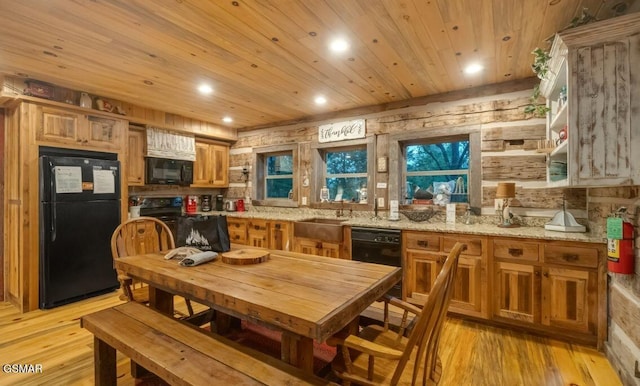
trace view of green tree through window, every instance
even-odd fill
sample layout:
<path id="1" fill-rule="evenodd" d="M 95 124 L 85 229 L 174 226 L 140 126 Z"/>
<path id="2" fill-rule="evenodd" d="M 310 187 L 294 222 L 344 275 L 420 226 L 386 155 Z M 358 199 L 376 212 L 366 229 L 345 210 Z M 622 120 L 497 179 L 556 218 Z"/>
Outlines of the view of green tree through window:
<path id="1" fill-rule="evenodd" d="M 291 153 L 285 154 L 273 154 L 267 156 L 265 165 L 266 169 L 265 178 L 265 198 L 289 198 L 289 193 L 293 187 L 293 157 Z"/>
<path id="2" fill-rule="evenodd" d="M 342 200 L 351 201 L 359 201 L 360 189 L 367 187 L 367 152 L 366 148 L 353 149 L 333 151 L 325 151 L 326 170 L 325 177 L 326 185 L 329 190 L 330 201 L 338 201 Z"/>
<path id="3" fill-rule="evenodd" d="M 424 198 L 430 194 L 438 193 L 437 189 L 444 183 L 448 184 L 451 202 L 468 202 L 469 170 L 469 140 L 460 140 L 462 141 L 405 145 L 406 173 L 405 200 L 409 200 Z"/>

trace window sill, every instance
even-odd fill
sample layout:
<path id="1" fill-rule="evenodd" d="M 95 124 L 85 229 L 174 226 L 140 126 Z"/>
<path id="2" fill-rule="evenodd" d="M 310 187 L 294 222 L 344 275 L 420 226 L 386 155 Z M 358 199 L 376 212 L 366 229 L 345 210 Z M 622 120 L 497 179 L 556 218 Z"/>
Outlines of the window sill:
<path id="1" fill-rule="evenodd" d="M 315 209 L 329 209 L 334 210 L 343 209 L 359 211 L 373 210 L 373 203 L 362 204 L 353 202 L 346 202 L 342 203 L 338 202 L 316 202 L 310 204 L 310 208 Z"/>
<path id="2" fill-rule="evenodd" d="M 268 206 L 272 207 L 293 208 L 298 208 L 299 206 L 297 202 L 292 200 L 286 199 L 268 199 L 264 200 L 252 200 L 252 206 Z"/>

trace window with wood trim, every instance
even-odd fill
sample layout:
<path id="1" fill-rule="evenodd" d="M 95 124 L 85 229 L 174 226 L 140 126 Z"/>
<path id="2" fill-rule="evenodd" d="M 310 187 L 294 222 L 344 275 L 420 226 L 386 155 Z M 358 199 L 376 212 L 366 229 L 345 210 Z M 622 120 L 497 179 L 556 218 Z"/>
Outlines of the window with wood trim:
<path id="1" fill-rule="evenodd" d="M 404 197 L 407 203 L 417 203 L 428 204 L 432 200 L 436 203 L 468 203 L 470 147 L 468 136 L 443 141 L 437 140 L 431 140 L 418 143 L 404 144 L 405 164 L 405 186 Z"/>
<path id="2" fill-rule="evenodd" d="M 252 178 L 252 201 L 253 205 L 261 206 L 259 205 L 282 207 L 297 207 L 297 193 L 296 184 L 298 161 L 298 144 L 288 144 L 286 145 L 280 145 L 260 147 L 253 149 L 253 158 L 254 172 Z"/>
<path id="3" fill-rule="evenodd" d="M 434 197 L 434 184 L 447 183 L 450 193 L 449 202 L 468 203 L 475 213 L 480 213 L 482 204 L 481 129 L 480 125 L 466 125 L 468 126 L 437 127 L 420 130 L 394 133 L 389 136 L 389 190 L 390 200 L 397 197 L 401 205 L 424 203 L 430 204 Z M 396 177 L 390 172 L 397 171 Z"/>
<path id="4" fill-rule="evenodd" d="M 264 174 L 264 196 L 266 199 L 279 198 L 291 199 L 293 194 L 293 155 L 291 151 L 264 155 L 265 159 L 264 165 L 265 169 Z"/>
<path id="5" fill-rule="evenodd" d="M 324 174 L 324 184 L 329 190 L 329 201 L 344 201 L 359 202 L 362 190 L 367 188 L 367 149 L 365 145 L 361 146 L 349 148 L 327 149 L 324 152 L 325 169 Z"/>

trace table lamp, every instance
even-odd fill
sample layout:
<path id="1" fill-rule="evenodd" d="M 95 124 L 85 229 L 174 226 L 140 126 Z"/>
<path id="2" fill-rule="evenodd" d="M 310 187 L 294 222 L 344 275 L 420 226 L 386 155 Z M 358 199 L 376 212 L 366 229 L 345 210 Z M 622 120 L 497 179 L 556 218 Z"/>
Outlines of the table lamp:
<path id="1" fill-rule="evenodd" d="M 520 225 L 512 223 L 512 216 L 510 212 L 510 199 L 515 198 L 515 183 L 509 182 L 499 182 L 497 186 L 496 199 L 503 199 L 501 213 L 499 227 L 503 227 L 508 228 L 517 227 Z"/>

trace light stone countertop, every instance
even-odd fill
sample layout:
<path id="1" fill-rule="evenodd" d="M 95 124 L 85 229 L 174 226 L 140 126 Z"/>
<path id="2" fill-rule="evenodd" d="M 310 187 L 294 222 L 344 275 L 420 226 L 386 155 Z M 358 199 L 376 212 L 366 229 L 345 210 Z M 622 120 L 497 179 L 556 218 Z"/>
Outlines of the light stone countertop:
<path id="1" fill-rule="evenodd" d="M 402 218 L 398 221 L 392 221 L 382 218 L 374 218 L 370 215 L 364 216 L 359 214 L 352 217 L 346 216 L 340 218 L 345 220 L 343 224 L 348 226 L 407 230 L 427 231 L 449 233 L 454 233 L 523 238 L 530 238 L 550 240 L 571 241 L 599 243 L 606 243 L 606 235 L 593 232 L 580 233 L 568 232 L 562 232 L 545 230 L 543 226 L 523 226 L 515 228 L 502 228 L 490 223 L 477 223 L 470 225 L 459 223 L 449 225 L 434 218 L 425 222 L 415 222 Z M 268 220 L 299 221 L 319 217 L 323 218 L 338 219 L 333 211 L 287 210 L 280 211 L 276 210 L 252 210 L 243 212 L 226 212 L 222 211 L 198 212 L 190 215 L 225 215 L 230 217 L 245 218 L 249 219 L 256 218 Z M 474 217 L 474 221 L 480 221 L 481 217 Z"/>

